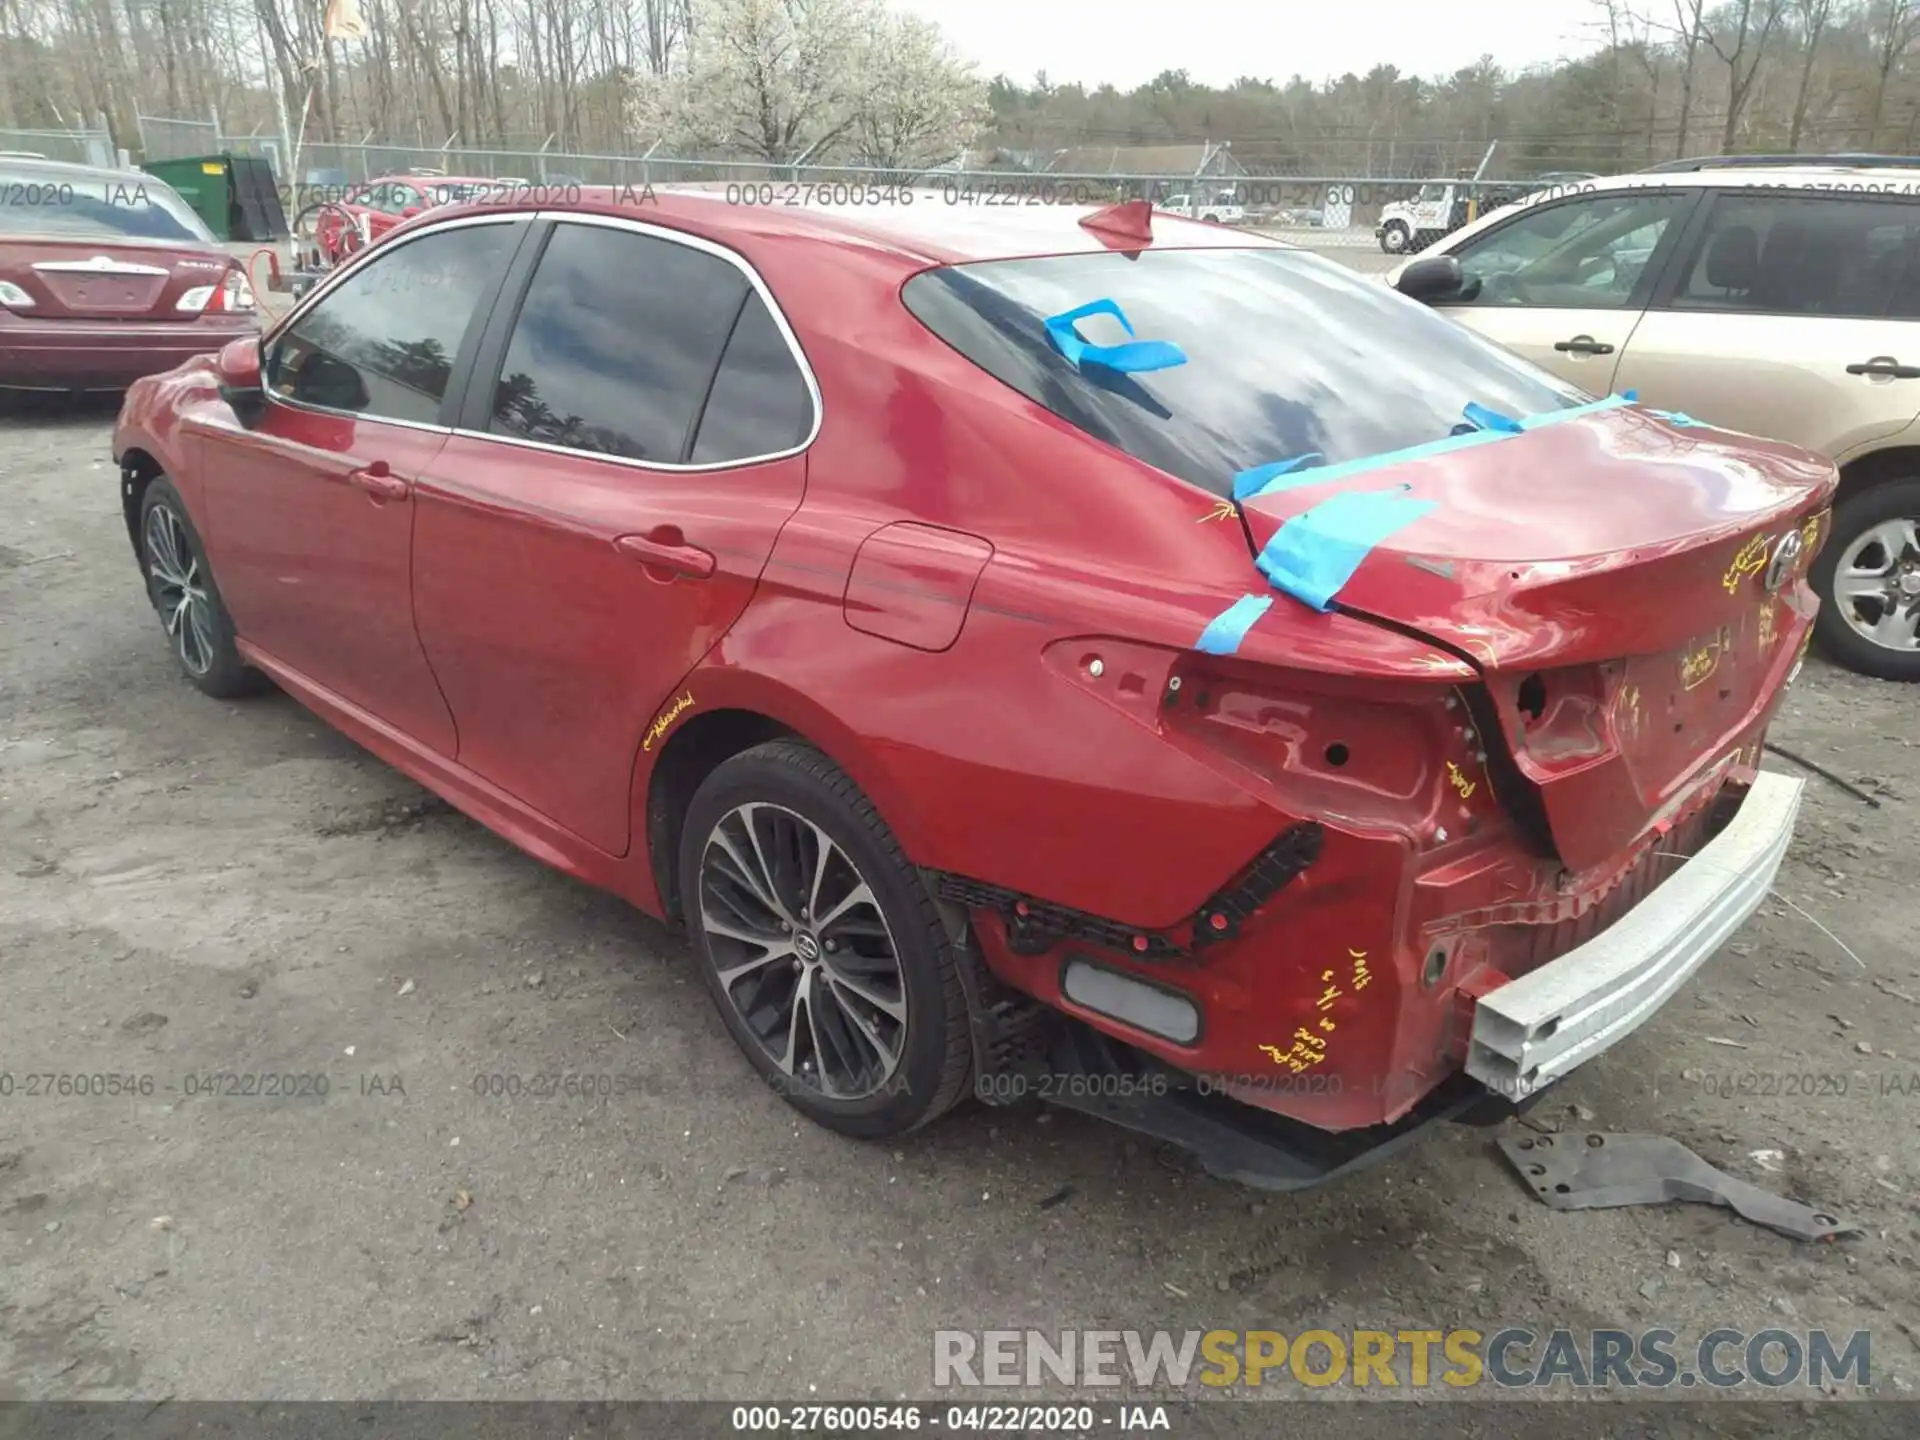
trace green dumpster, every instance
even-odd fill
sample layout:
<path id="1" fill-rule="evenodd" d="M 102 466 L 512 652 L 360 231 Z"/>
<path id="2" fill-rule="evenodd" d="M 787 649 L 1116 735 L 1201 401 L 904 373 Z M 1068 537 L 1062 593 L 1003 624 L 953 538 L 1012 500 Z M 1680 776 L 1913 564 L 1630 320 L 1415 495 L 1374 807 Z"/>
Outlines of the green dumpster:
<path id="1" fill-rule="evenodd" d="M 220 154 L 145 163 L 142 168 L 175 190 L 203 220 L 219 240 L 272 241 L 288 237 L 288 226 L 268 161 L 260 157 L 230 154 Z"/>

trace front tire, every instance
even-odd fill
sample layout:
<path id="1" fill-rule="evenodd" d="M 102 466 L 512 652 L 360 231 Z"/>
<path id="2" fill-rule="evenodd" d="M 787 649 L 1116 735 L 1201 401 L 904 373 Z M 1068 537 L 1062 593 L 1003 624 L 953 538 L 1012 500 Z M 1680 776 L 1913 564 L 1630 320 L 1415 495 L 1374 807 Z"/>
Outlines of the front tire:
<path id="1" fill-rule="evenodd" d="M 186 678 L 205 694 L 215 698 L 235 698 L 261 692 L 267 685 L 266 678 L 246 664 L 237 651 L 234 628 L 215 581 L 200 538 L 175 488 L 164 475 L 151 481 L 141 498 L 139 559 L 150 602 L 159 616 L 175 661 Z"/>
<path id="2" fill-rule="evenodd" d="M 1811 580 L 1822 605 L 1814 629 L 1824 651 L 1847 668 L 1882 679 L 1920 683 L 1920 478 L 1906 478 L 1874 485 L 1834 508 L 1831 534 L 1811 569 Z"/>
<path id="3" fill-rule="evenodd" d="M 1408 250 L 1411 236 L 1409 230 L 1402 222 L 1394 221 L 1387 223 L 1383 229 L 1380 240 L 1383 251 L 1389 254 L 1403 254 Z"/>
<path id="4" fill-rule="evenodd" d="M 853 1138 L 878 1139 L 900 1135 L 931 1122 L 963 1098 L 971 1065 L 970 1027 L 958 963 L 929 891 L 868 798 L 828 758 L 801 742 L 775 740 L 723 761 L 697 789 L 680 830 L 680 895 L 707 987 L 732 1037 L 767 1083 L 812 1121 Z"/>

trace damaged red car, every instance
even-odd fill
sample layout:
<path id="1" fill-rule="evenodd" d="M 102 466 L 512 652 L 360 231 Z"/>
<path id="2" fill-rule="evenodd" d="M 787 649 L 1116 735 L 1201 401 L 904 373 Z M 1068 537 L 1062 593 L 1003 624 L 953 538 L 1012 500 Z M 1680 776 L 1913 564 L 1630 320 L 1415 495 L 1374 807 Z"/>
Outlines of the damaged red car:
<path id="1" fill-rule="evenodd" d="M 1296 248 L 1128 208 L 753 208 L 662 192 L 654 204 L 443 210 L 418 218 L 329 278 L 264 336 L 135 386 L 114 436 L 129 537 L 181 671 L 210 696 L 238 696 L 267 680 L 531 855 L 687 928 L 716 1009 L 747 1059 L 779 1094 L 822 1125 L 867 1138 L 913 1130 L 963 1099 L 1046 1098 L 1188 1146 L 1215 1172 L 1278 1188 L 1308 1184 L 1388 1151 L 1430 1123 L 1521 1101 L 1633 1033 L 1760 903 L 1792 834 L 1800 782 L 1759 770 L 1762 736 L 1804 652 L 1814 605 L 1806 579 L 1836 477 L 1816 456 L 1573 389 L 1371 280 Z"/>

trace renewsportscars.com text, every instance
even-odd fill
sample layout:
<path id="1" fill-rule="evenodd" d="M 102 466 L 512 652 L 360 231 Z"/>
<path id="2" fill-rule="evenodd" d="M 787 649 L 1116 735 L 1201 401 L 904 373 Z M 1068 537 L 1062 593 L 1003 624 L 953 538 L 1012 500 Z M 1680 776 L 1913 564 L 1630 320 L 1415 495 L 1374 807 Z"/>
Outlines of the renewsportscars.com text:
<path id="1" fill-rule="evenodd" d="M 1291 1336 L 1269 1330 L 1151 1331 L 937 1331 L 933 1339 L 933 1381 L 935 1387 L 1130 1387 L 1136 1389 L 1287 1385 L 1391 1389 L 1499 1387 L 1509 1389 L 1686 1389 L 1871 1387 L 1871 1332 L 1714 1329 L 1688 1341 L 1669 1329 L 1583 1331 L 1510 1327 L 1498 1329 L 1305 1330 Z"/>

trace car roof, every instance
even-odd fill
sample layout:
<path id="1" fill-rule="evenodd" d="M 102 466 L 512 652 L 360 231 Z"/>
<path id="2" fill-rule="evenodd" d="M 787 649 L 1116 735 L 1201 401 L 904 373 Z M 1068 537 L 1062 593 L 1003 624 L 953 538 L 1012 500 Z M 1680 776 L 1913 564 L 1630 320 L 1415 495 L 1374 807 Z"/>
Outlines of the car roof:
<path id="1" fill-rule="evenodd" d="M 142 183 L 165 185 L 159 177 L 137 168 L 101 167 L 75 162 L 26 157 L 16 154 L 0 158 L 0 165 L 12 170 L 43 174 L 51 178 L 90 181 L 122 181 L 133 179 Z"/>
<path id="2" fill-rule="evenodd" d="M 1920 178 L 1920 161 L 1907 164 L 1853 164 L 1841 163 L 1757 165 L 1735 164 L 1716 165 L 1709 160 L 1696 169 L 1656 169 L 1623 176 L 1606 177 L 1587 183 L 1611 187 L 1631 182 L 1673 185 L 1698 185 L 1714 187 L 1764 185 L 1793 187 L 1795 181 L 1814 189 L 1836 179 L 1880 184 L 1885 189 Z"/>
<path id="3" fill-rule="evenodd" d="M 1733 163 L 1695 162 L 1700 168 L 1662 168 L 1545 186 L 1511 202 L 1485 211 L 1471 223 L 1451 232 L 1428 249 L 1434 254 L 1451 253 L 1459 244 L 1535 206 L 1581 196 L 1644 189 L 1765 189 L 1792 192 L 1920 195 L 1920 160 L 1908 165 L 1873 156 L 1873 163 L 1852 164 L 1836 158 L 1808 163 L 1746 164 L 1735 159 Z"/>
<path id="4" fill-rule="evenodd" d="M 1004 191 L 823 185 L 824 192 L 855 190 L 881 197 L 879 203 L 821 201 L 784 182 L 739 185 L 583 186 L 576 200 L 556 204 L 552 195 L 507 204 L 461 205 L 432 212 L 437 223 L 464 212 L 494 214 L 510 211 L 599 214 L 687 229 L 724 243 L 729 236 L 860 241 L 890 249 L 905 259 L 931 265 L 1139 248 L 1133 242 L 1108 239 L 1078 222 L 1106 207 L 1092 204 L 1015 203 L 1015 186 L 1028 177 L 1013 176 Z M 1264 236 L 1154 211 L 1150 249 L 1299 249 Z M 750 204 L 741 198 L 749 192 L 771 200 Z M 784 203 L 790 192 L 797 203 Z"/>

